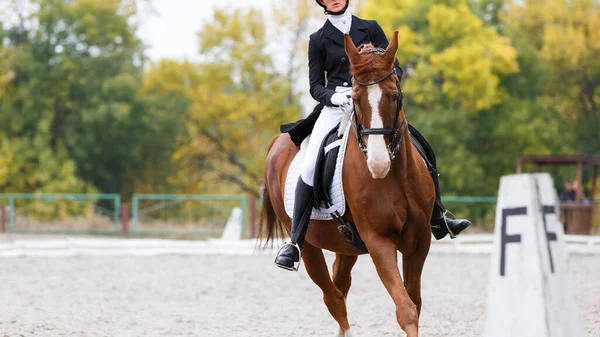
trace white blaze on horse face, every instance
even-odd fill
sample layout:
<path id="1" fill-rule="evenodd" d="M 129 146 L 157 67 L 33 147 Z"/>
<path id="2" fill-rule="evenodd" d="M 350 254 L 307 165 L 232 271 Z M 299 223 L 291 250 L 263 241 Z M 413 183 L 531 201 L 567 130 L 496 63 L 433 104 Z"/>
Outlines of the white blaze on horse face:
<path id="1" fill-rule="evenodd" d="M 367 152 L 367 165 L 374 179 L 385 177 L 389 171 L 391 163 L 385 140 L 383 135 L 368 135 Z M 368 100 L 371 106 L 372 111 L 370 128 L 383 128 L 383 121 L 379 111 L 379 103 L 382 97 L 382 91 L 378 84 L 368 87 Z"/>

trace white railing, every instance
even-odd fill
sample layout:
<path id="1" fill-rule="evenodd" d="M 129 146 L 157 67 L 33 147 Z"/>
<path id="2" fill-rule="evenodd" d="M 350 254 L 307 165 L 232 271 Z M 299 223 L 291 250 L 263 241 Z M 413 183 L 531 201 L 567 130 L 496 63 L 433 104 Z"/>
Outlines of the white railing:
<path id="1" fill-rule="evenodd" d="M 215 239 L 204 241 L 169 240 L 161 239 L 128 239 L 66 237 L 58 238 L 17 236 L 7 237 L 0 237 L 0 257 L 25 256 L 49 256 L 128 255 L 146 256 L 151 255 L 237 255 L 241 256 L 264 255 L 274 255 L 281 242 L 276 242 L 273 248 L 262 251 L 256 250 L 257 243 L 256 239 L 244 240 L 225 240 Z M 446 238 L 440 241 L 432 240 L 430 252 L 434 254 L 491 254 L 493 249 L 493 234 L 464 234 L 453 240 Z M 568 252 L 572 254 L 585 255 L 600 255 L 600 236 L 565 235 Z"/>

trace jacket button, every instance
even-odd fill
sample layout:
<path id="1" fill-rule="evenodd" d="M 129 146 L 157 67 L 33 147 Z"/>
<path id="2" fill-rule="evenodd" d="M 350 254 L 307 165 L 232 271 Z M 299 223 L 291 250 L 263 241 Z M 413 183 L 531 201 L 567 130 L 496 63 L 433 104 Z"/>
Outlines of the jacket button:
<path id="1" fill-rule="evenodd" d="M 348 82 L 344 82 L 343 85 L 344 86 L 348 86 Z"/>

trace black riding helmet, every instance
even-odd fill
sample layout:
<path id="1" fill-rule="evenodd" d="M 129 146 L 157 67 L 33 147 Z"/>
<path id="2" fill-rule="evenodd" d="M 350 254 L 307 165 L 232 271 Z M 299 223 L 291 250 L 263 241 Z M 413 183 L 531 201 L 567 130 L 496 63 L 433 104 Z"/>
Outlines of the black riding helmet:
<path id="1" fill-rule="evenodd" d="M 349 4 L 350 0 L 347 0 L 346 5 L 341 11 L 335 12 L 328 11 L 323 1 L 324 0 L 316 0 L 317 4 L 318 4 L 322 7 L 323 7 L 326 14 L 334 15 L 338 15 L 342 14 L 346 11 L 349 6 Z"/>

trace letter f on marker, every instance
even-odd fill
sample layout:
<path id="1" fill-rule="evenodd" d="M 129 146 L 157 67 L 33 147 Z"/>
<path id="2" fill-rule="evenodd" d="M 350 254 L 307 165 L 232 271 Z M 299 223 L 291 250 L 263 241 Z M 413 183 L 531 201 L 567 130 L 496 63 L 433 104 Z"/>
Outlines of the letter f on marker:
<path id="1" fill-rule="evenodd" d="M 520 207 L 518 208 L 508 208 L 502 210 L 501 238 L 501 244 L 500 267 L 500 276 L 504 276 L 506 269 L 506 245 L 509 243 L 521 243 L 521 234 L 507 235 L 507 218 L 510 216 L 527 215 L 527 207 Z"/>

